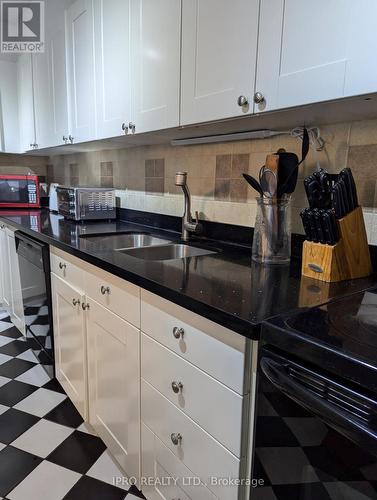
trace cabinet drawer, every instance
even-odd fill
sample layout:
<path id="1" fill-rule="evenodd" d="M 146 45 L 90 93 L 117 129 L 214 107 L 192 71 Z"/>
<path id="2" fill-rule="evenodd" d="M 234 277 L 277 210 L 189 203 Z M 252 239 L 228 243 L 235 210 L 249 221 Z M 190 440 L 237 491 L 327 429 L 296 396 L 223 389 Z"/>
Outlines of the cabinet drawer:
<path id="1" fill-rule="evenodd" d="M 169 500 L 173 499 L 188 500 L 216 500 L 216 498 L 202 483 L 198 484 L 193 479 L 193 474 L 162 442 L 147 426 L 142 423 L 142 474 L 143 478 L 153 478 L 152 484 L 142 486 L 142 491 L 145 497 L 149 500 Z"/>
<path id="2" fill-rule="evenodd" d="M 237 486 L 212 485 L 211 478 L 232 478 L 237 479 L 239 475 L 239 460 L 167 399 L 152 387 L 149 383 L 142 379 L 142 420 L 183 463 L 187 467 L 203 481 L 219 499 L 228 500 L 237 500 Z M 183 438 L 174 445 L 173 440 L 178 434 Z M 212 414 L 216 419 L 216 413 L 213 408 Z"/>
<path id="3" fill-rule="evenodd" d="M 85 274 L 85 288 L 87 295 L 108 309 L 138 328 L 140 328 L 140 287 L 121 279 L 93 266 L 89 266 L 88 270 Z"/>
<path id="4" fill-rule="evenodd" d="M 243 394 L 243 379 L 245 338 L 238 334 L 183 308 L 142 289 L 141 296 L 141 329 L 150 336 L 202 370 L 232 389 L 239 394 Z M 184 334 L 176 338 L 180 332 Z"/>
<path id="5" fill-rule="evenodd" d="M 142 333 L 142 377 L 191 418 L 239 458 L 240 456 L 241 424 L 242 418 L 242 397 L 172 352 L 146 335 Z M 216 419 L 210 410 L 216 407 Z M 182 389 L 177 385 L 182 383 Z"/>
<path id="6" fill-rule="evenodd" d="M 73 256 L 70 255 L 56 248 L 51 247 L 50 256 L 50 264 L 51 270 L 55 275 L 68 282 L 72 286 L 80 291 L 84 291 L 84 271 L 80 265 L 81 261 Z"/>

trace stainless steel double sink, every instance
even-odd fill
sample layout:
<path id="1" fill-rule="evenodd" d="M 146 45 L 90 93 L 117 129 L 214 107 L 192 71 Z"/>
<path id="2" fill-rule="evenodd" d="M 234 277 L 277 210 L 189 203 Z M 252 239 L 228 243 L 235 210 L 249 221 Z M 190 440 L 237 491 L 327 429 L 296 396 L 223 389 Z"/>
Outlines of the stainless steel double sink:
<path id="1" fill-rule="evenodd" d="M 117 252 L 144 260 L 157 261 L 172 260 L 214 254 L 218 250 L 211 250 L 172 241 L 164 238 L 153 236 L 148 233 L 138 232 L 122 232 L 124 233 L 97 234 L 87 234 L 79 236 L 93 243 L 97 242 L 108 247 Z"/>

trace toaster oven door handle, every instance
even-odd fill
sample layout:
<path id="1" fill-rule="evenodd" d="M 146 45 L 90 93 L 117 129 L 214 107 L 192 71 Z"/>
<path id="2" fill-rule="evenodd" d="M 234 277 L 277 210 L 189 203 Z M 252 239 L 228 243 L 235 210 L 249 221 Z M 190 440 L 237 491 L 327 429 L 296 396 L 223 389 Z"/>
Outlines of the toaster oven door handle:
<path id="1" fill-rule="evenodd" d="M 291 399 L 324 421 L 328 425 L 358 444 L 364 449 L 377 456 L 377 430 L 374 426 L 370 426 L 365 422 L 324 399 L 292 378 L 288 372 L 289 364 L 289 360 L 285 363 L 280 363 L 273 359 L 266 357 L 262 357 L 260 361 L 260 366 L 262 371 L 267 378 L 274 386 Z"/>

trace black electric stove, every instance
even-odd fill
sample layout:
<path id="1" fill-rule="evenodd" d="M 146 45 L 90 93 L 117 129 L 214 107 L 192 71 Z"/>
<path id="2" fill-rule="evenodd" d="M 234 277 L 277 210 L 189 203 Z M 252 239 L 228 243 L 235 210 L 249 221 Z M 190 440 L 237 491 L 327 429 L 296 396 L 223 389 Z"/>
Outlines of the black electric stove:
<path id="1" fill-rule="evenodd" d="M 259 354 L 253 477 L 259 486 L 253 491 L 252 499 L 283 500 L 287 499 L 304 500 L 358 500 L 377 499 L 377 288 L 341 299 L 313 309 L 305 309 L 271 319 L 263 324 Z"/>

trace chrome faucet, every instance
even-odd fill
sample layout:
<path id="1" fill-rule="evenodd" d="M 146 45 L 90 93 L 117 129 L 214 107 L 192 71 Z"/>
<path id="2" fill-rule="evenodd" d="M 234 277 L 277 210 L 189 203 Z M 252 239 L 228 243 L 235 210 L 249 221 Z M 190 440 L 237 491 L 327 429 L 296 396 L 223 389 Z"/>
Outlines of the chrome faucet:
<path id="1" fill-rule="evenodd" d="M 187 184 L 187 172 L 177 172 L 175 178 L 175 185 L 181 187 L 183 191 L 185 203 L 184 212 L 182 219 L 182 239 L 185 241 L 189 240 L 190 233 L 199 234 L 202 230 L 202 225 L 199 221 L 198 212 L 195 212 L 196 222 L 193 221 L 191 214 L 191 198 L 189 190 Z"/>

